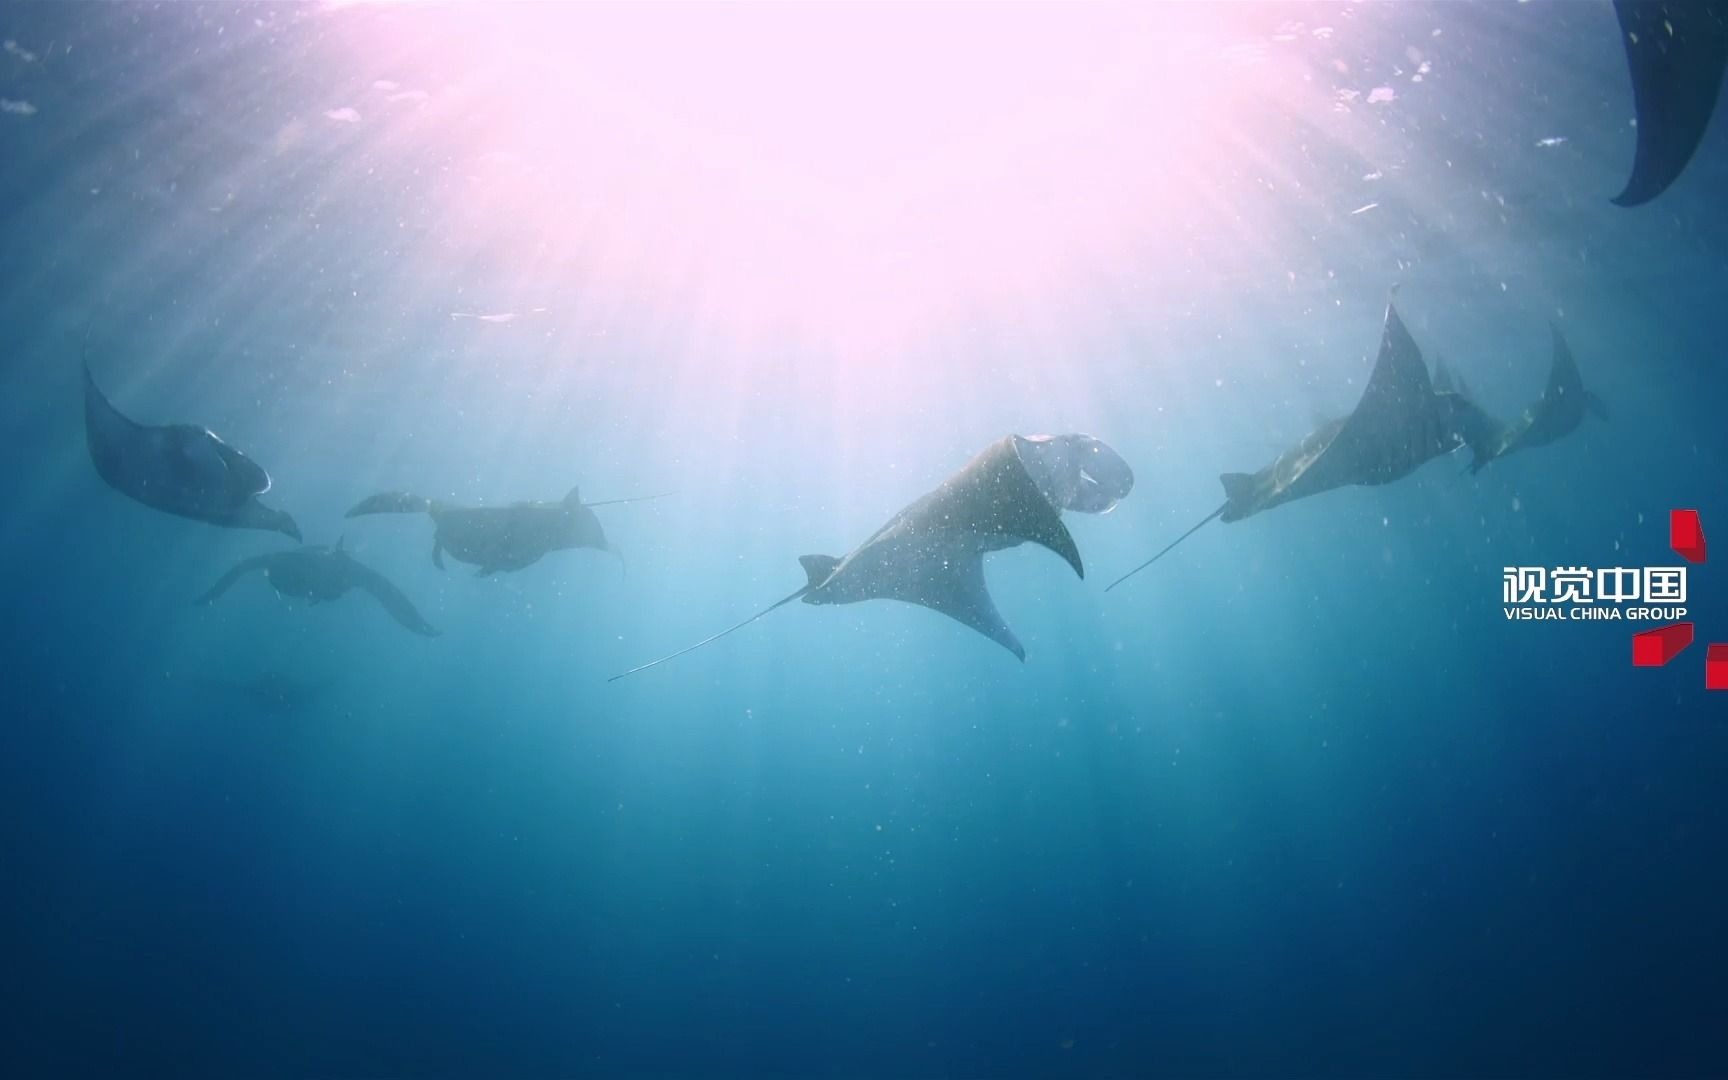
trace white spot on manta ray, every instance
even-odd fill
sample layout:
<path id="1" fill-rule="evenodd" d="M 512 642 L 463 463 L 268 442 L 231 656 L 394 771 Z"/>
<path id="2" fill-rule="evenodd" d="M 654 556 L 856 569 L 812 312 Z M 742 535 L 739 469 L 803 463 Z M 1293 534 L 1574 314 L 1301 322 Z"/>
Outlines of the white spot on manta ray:
<path id="1" fill-rule="evenodd" d="M 1377 202 L 1372 202 L 1350 211 L 1350 216 L 1358 215 L 1377 208 L 1380 204 Z"/>
<path id="2" fill-rule="evenodd" d="M 37 107 L 28 101 L 0 98 L 0 113 L 22 116 L 28 116 L 35 115 L 38 111 Z"/>
<path id="3" fill-rule="evenodd" d="M 1389 86 L 1381 86 L 1371 90 L 1367 97 L 1367 103 L 1374 104 L 1388 102 L 1396 100 L 1396 90 Z"/>
<path id="4" fill-rule="evenodd" d="M 324 116 L 333 121 L 348 123 L 358 123 L 362 119 L 358 111 L 350 107 L 341 107 L 325 111 Z"/>
<path id="5" fill-rule="evenodd" d="M 1563 136 L 1551 136 L 1536 140 L 1536 147 L 1549 148 L 1561 145 L 1567 142 L 1567 137 Z"/>

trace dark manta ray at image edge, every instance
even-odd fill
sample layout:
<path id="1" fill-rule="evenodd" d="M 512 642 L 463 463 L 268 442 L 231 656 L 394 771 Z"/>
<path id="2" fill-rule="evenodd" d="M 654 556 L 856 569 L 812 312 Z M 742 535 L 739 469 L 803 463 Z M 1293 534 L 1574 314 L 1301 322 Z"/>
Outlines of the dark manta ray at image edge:
<path id="1" fill-rule="evenodd" d="M 1709 0 L 1616 0 L 1614 6 L 1631 75 L 1636 121 L 1636 148 L 1633 169 L 1623 191 L 1611 201 L 1622 207 L 1636 207 L 1661 195 L 1684 171 L 1708 129 L 1728 64 L 1728 4 Z"/>
<path id="2" fill-rule="evenodd" d="M 855 550 L 843 557 L 807 554 L 799 559 L 808 579 L 801 588 L 745 620 L 685 648 L 611 677 L 614 681 L 661 664 L 712 643 L 797 599 L 816 605 L 852 603 L 872 599 L 894 599 L 931 608 L 975 630 L 1024 660 L 1025 650 L 996 608 L 983 576 L 983 555 L 1031 542 L 1055 552 L 1084 578 L 1080 552 L 1060 517 L 1063 510 L 1106 514 L 1133 488 L 1133 474 L 1127 463 L 1106 444 L 1086 434 L 1006 437 L 988 447 L 934 490 L 905 508 Z"/>
<path id="3" fill-rule="evenodd" d="M 1106 587 L 1108 592 L 1151 565 L 1215 517 L 1232 523 L 1286 502 L 1349 485 L 1383 485 L 1403 478 L 1431 459 L 1484 439 L 1494 422 L 1459 392 L 1435 389 L 1419 349 L 1392 304 L 1387 305 L 1381 342 L 1370 380 L 1354 410 L 1344 418 L 1327 423 L 1256 474 L 1228 473 L 1219 477 L 1227 495 L 1224 503 L 1162 550 Z"/>

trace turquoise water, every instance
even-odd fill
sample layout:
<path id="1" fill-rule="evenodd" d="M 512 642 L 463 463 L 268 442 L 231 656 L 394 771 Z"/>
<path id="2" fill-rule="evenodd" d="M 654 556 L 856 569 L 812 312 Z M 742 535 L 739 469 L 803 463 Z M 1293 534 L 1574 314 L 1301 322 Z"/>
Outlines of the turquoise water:
<path id="1" fill-rule="evenodd" d="M 929 60 L 895 53 L 935 9 L 847 10 L 814 30 L 787 8 L 570 17 L 571 70 L 613 68 L 616 111 L 546 91 L 561 41 L 532 14 L 424 13 L 250 5 L 8 5 L 0 114 L 0 440 L 7 705 L 0 728 L 7 919 L 5 1053 L 17 1075 L 1351 1075 L 1711 1075 L 1723 1073 L 1723 703 L 1702 687 L 1704 643 L 1728 639 L 1728 576 L 1692 572 L 1699 643 L 1665 669 L 1633 669 L 1626 623 L 1510 623 L 1499 603 L 1505 565 L 1668 565 L 1667 511 L 1698 508 L 1707 531 L 1728 529 L 1722 357 L 1727 150 L 1717 129 L 1672 191 L 1637 211 L 1610 206 L 1631 158 L 1630 94 L 1610 8 L 1589 4 L 1177 7 L 1168 26 L 1210 34 L 1203 131 L 1157 127 L 1167 158 L 1112 104 L 1177 92 L 1136 83 L 1140 24 L 1119 9 L 942 9 Z M 1111 515 L 1067 515 L 1087 576 L 1030 544 L 986 558 L 989 584 L 1027 659 L 913 605 L 791 606 L 704 650 L 615 684 L 606 677 L 717 631 L 803 584 L 797 555 L 844 552 L 1006 433 L 1091 432 L 1134 465 L 1136 488 Z M 1553 320 L 1614 418 L 1468 477 L 1460 453 L 1387 487 L 1342 489 L 1206 530 L 1108 596 L 1102 588 L 1218 505 L 1218 473 L 1256 470 L 1361 394 L 1389 295 L 1430 359 L 1441 354 L 1491 412 L 1511 417 L 1543 388 Z M 206 424 L 270 470 L 269 502 L 397 583 L 442 636 L 408 635 L 361 595 L 309 608 L 249 581 L 207 608 L 192 603 L 232 563 L 291 544 L 154 513 L 102 485 L 84 447 L 79 360 L 87 332 L 89 364 L 118 407 L 142 421 Z M 676 494 L 596 511 L 623 558 L 575 550 L 490 578 L 433 566 L 425 517 L 342 518 L 365 495 L 399 489 L 466 504 L 559 499 L 576 485 L 588 500 Z M 800 94 L 852 108 L 786 173 L 770 141 L 728 158 L 742 100 L 676 73 L 769 33 L 774 47 L 735 63 L 764 79 L 762 139 Z M 929 143 L 848 140 L 894 92 L 831 94 L 824 80 L 901 70 L 928 100 Z M 497 18 L 552 54 L 513 70 L 464 22 Z M 961 147 L 929 192 L 910 162 L 931 145 Z M 786 58 L 805 33 L 818 56 L 857 41 L 858 69 Z M 995 115 L 1024 67 L 1038 100 Z M 785 178 L 795 197 L 749 204 L 752 183 Z M 997 130 L 1080 134 L 1027 148 Z M 670 43 L 679 17 L 720 36 Z"/>

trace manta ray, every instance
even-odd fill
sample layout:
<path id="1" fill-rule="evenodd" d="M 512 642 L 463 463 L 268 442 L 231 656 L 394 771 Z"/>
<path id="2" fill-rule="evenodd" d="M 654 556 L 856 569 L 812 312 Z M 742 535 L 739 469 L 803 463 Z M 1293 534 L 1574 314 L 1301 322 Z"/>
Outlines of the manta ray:
<path id="1" fill-rule="evenodd" d="M 1693 156 L 1708 127 L 1728 64 L 1728 4 L 1711 0 L 1617 0 L 1614 4 L 1632 80 L 1636 121 L 1636 149 L 1632 172 L 1622 192 L 1611 201 L 1622 207 L 1635 207 L 1656 198 L 1678 178 Z"/>
<path id="2" fill-rule="evenodd" d="M 1453 386 L 1449 374 L 1442 379 L 1446 389 L 1436 389 L 1419 349 L 1393 306 L 1387 306 L 1378 355 L 1367 386 L 1354 410 L 1348 416 L 1328 422 L 1257 473 L 1227 473 L 1219 477 L 1227 498 L 1223 504 L 1155 555 L 1111 584 L 1106 592 L 1152 564 L 1214 518 L 1235 522 L 1284 503 L 1348 485 L 1384 485 L 1405 477 L 1428 461 L 1488 436 L 1495 422 Z"/>
<path id="3" fill-rule="evenodd" d="M 160 511 L 221 526 L 276 531 L 298 540 L 302 537 L 290 514 L 263 506 L 257 498 L 271 489 L 271 479 L 263 468 L 206 428 L 188 424 L 153 426 L 138 423 L 121 414 L 100 391 L 86 363 L 83 370 L 87 445 L 97 472 L 109 486 L 139 502 Z"/>
<path id="4" fill-rule="evenodd" d="M 971 628 L 1024 660 L 1025 650 L 996 608 L 983 576 L 983 555 L 1030 542 L 1051 550 L 1084 577 L 1080 552 L 1060 516 L 1063 510 L 1106 514 L 1133 488 L 1133 473 L 1111 447 L 1087 434 L 1029 436 L 1010 435 L 990 445 L 934 490 L 906 507 L 846 556 L 804 555 L 799 560 L 808 580 L 804 586 L 742 622 L 679 651 L 611 677 L 612 682 L 710 644 L 797 599 L 812 605 L 845 604 L 874 599 L 893 599 L 930 608 Z"/>
<path id="5" fill-rule="evenodd" d="M 1493 431 L 1488 437 L 1471 442 L 1473 460 L 1468 468 L 1473 475 L 1491 462 L 1510 453 L 1551 443 L 1571 433 L 1581 425 L 1587 412 L 1606 422 L 1609 416 L 1605 402 L 1585 388 L 1574 357 L 1558 327 L 1551 324 L 1553 351 L 1549 378 L 1543 395 L 1514 421 Z"/>
<path id="6" fill-rule="evenodd" d="M 592 507 L 645 501 L 665 494 L 588 503 L 581 502 L 579 489 L 572 489 L 561 502 L 524 502 L 502 507 L 458 507 L 397 491 L 370 496 L 349 510 L 346 517 L 388 513 L 426 513 L 434 522 L 433 564 L 442 570 L 445 551 L 459 561 L 478 567 L 477 576 L 524 569 L 553 551 L 580 548 L 614 552 Z"/>
<path id="7" fill-rule="evenodd" d="M 337 599 L 352 589 L 358 588 L 372 595 L 398 623 L 416 634 L 438 636 L 440 632 L 425 620 L 401 591 L 381 575 L 353 559 L 340 541 L 335 547 L 307 546 L 291 551 L 266 554 L 241 561 L 224 574 L 197 602 L 201 604 L 212 603 L 245 575 L 261 570 L 269 584 L 280 596 L 309 600 L 314 604 Z"/>

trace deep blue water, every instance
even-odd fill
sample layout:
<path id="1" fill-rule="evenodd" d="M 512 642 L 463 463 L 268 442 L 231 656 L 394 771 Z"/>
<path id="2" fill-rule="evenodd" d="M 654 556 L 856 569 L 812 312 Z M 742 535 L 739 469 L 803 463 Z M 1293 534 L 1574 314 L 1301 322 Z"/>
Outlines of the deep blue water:
<path id="1" fill-rule="evenodd" d="M 1397 101 L 1284 126 L 1180 250 L 1095 278 L 1053 318 L 989 309 L 861 367 L 797 338 L 692 353 L 702 321 L 676 289 L 628 304 L 588 302 L 581 274 L 534 276 L 440 223 L 430 177 L 452 163 L 411 140 L 377 143 L 322 115 L 390 72 L 338 51 L 329 19 L 382 17 L 260 5 L 7 5 L 1 12 L 0 92 L 0 180 L 0 582 L 6 601 L 0 742 L 0 1068 L 26 1076 L 1704 1076 L 1728 1074 L 1727 695 L 1703 689 L 1704 644 L 1728 638 L 1728 571 L 1695 568 L 1689 598 L 1700 641 L 1665 669 L 1633 669 L 1625 623 L 1508 623 L 1500 608 L 1503 565 L 1668 565 L 1667 511 L 1698 508 L 1708 534 L 1727 538 L 1728 135 L 1719 122 L 1685 177 L 1647 208 L 1609 206 L 1631 153 L 1629 88 L 1606 4 L 1283 6 L 1262 20 L 1335 24 L 1362 88 L 1400 78 Z M 723 627 L 801 584 L 797 554 L 843 551 L 1007 431 L 1092 431 L 1134 463 L 1136 490 L 1108 517 L 1069 516 L 1088 576 L 1029 546 L 988 558 L 991 590 L 1028 649 L 1026 664 L 931 612 L 886 602 L 786 610 L 678 663 L 611 685 L 605 677 Z M 1102 587 L 1217 505 L 1217 473 L 1256 468 L 1358 394 L 1390 288 L 1414 335 L 1507 416 L 1541 390 L 1552 319 L 1614 417 L 1469 477 L 1452 457 L 1390 487 L 1342 489 L 1207 530 L 1120 590 Z M 252 582 L 205 609 L 191 603 L 226 566 L 286 542 L 155 514 L 103 486 L 84 451 L 78 358 L 87 326 L 92 369 L 132 416 L 204 423 L 264 463 L 311 543 L 344 543 L 407 591 L 443 636 L 413 638 L 359 596 L 309 609 Z M 363 495 L 400 487 L 469 503 L 558 498 L 577 483 L 592 500 L 676 490 L 668 499 L 599 511 L 628 564 L 579 550 L 494 579 L 432 568 L 425 518 L 340 518 Z M 1430 78 L 1410 84 L 1409 41 L 1441 42 Z M 491 324 L 450 315 L 540 307 L 534 318 Z M 297 116 L 312 117 L 310 144 L 281 142 Z"/>

